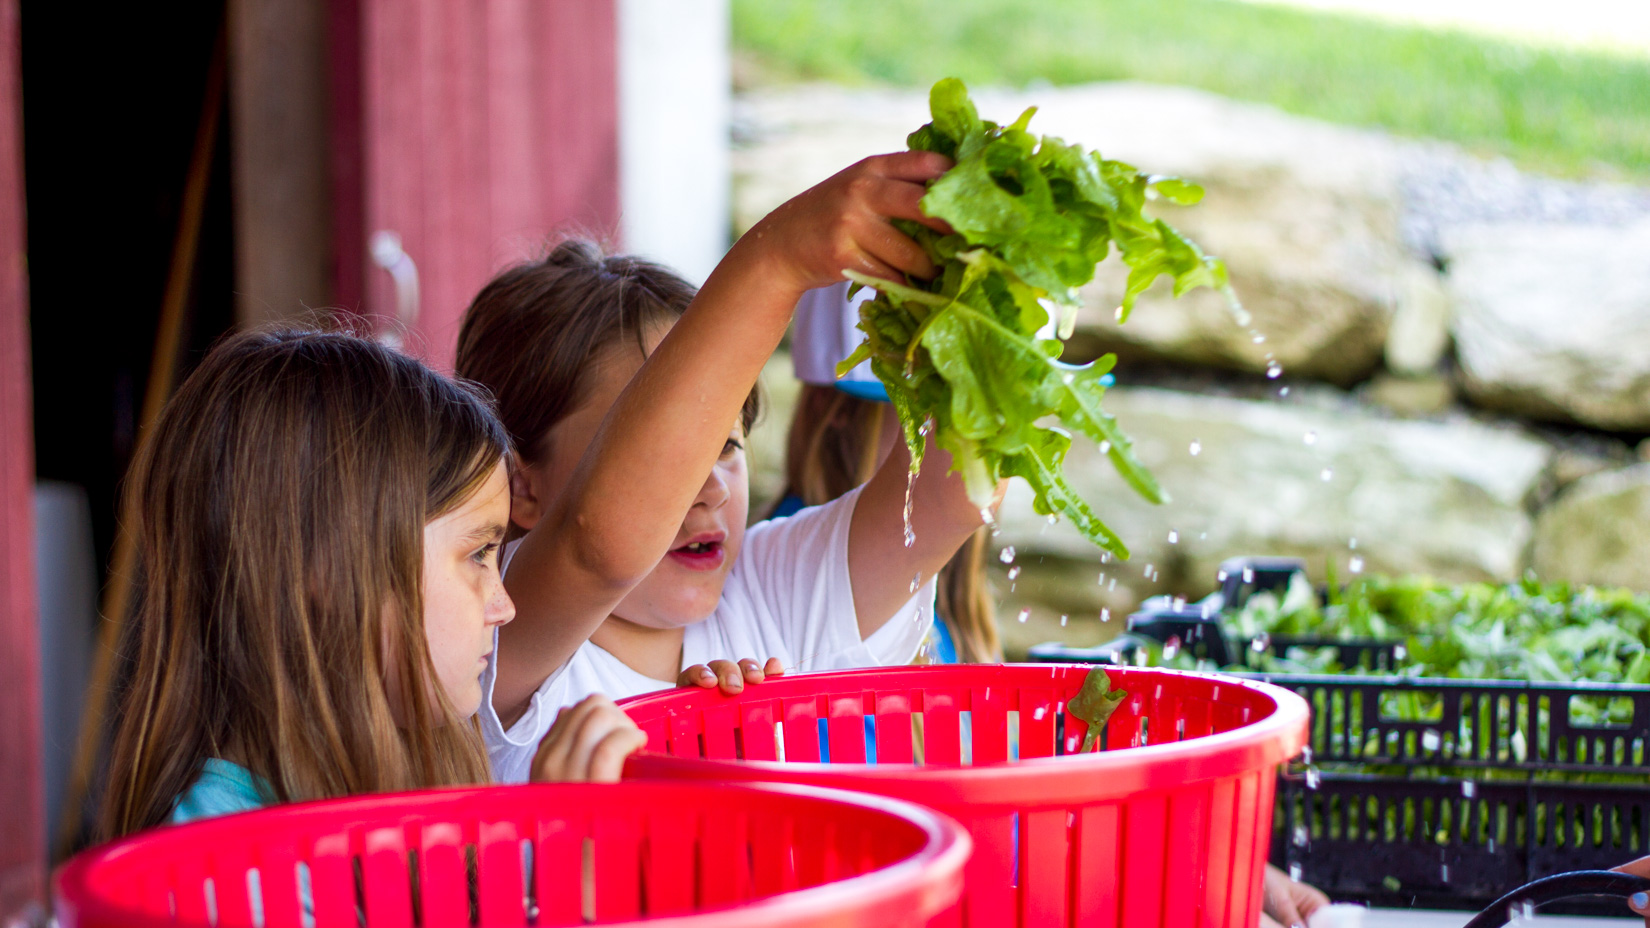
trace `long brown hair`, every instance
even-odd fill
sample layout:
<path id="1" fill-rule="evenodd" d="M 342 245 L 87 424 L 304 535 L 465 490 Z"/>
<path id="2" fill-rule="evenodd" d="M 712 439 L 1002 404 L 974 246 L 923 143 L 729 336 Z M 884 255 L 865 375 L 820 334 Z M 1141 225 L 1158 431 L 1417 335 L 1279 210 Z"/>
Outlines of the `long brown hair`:
<path id="1" fill-rule="evenodd" d="M 496 399 L 498 412 L 523 462 L 540 462 L 548 455 L 547 437 L 552 428 L 586 401 L 585 374 L 605 350 L 629 337 L 641 352 L 648 326 L 675 323 L 696 295 L 696 288 L 670 269 L 635 256 L 610 254 L 591 240 L 572 238 L 558 242 L 543 258 L 514 266 L 497 275 L 479 292 L 465 312 L 458 343 L 455 368 L 458 375 L 487 387 Z M 759 392 L 753 388 L 740 414 L 747 433 L 759 413 Z"/>
<path id="2" fill-rule="evenodd" d="M 178 797 L 198 778 L 205 760 L 220 756 L 245 765 L 281 801 L 485 781 L 490 774 L 475 724 L 456 718 L 436 679 L 426 643 L 421 596 L 424 524 L 464 504 L 508 452 L 508 439 L 481 393 L 364 338 L 315 328 L 240 334 L 217 345 L 182 385 L 145 438 L 127 479 L 124 529 L 136 535 L 138 600 L 132 619 L 130 681 L 121 697 L 102 823 L 104 838 L 166 822 Z M 398 724 L 388 688 L 393 679 L 399 692 L 434 696 L 402 699 Z"/>
<path id="3" fill-rule="evenodd" d="M 780 496 L 795 495 L 807 506 L 823 504 L 868 481 L 874 473 L 883 417 L 890 412 L 885 404 L 859 399 L 830 387 L 808 384 L 803 387 L 793 415 L 787 441 L 785 469 L 786 489 Z M 994 606 L 983 564 L 989 539 L 988 530 L 983 527 L 972 534 L 941 571 L 938 578 L 937 613 L 948 625 L 961 662 L 1001 661 L 1001 648 Z"/>

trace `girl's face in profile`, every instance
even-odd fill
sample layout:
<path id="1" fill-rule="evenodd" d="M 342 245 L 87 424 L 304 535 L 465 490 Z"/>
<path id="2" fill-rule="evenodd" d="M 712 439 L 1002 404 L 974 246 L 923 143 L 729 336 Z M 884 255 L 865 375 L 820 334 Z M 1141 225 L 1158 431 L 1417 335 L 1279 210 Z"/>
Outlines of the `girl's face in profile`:
<path id="1" fill-rule="evenodd" d="M 741 548 L 749 506 L 749 485 L 742 427 L 733 422 L 720 455 L 683 520 L 669 550 L 654 569 L 612 612 L 617 618 L 649 628 L 671 628 L 693 624 L 709 616 L 719 602 L 724 583 Z M 585 402 L 553 427 L 548 436 L 549 453 L 534 469 L 533 481 L 542 493 L 555 494 L 566 486 L 610 408 L 646 360 L 633 340 L 626 339 L 604 351 L 590 366 L 583 385 Z M 646 332 L 642 344 L 649 355 L 668 332 L 668 325 L 655 325 Z M 658 467 L 671 467 L 670 461 L 658 461 Z"/>
<path id="2" fill-rule="evenodd" d="M 506 468 L 501 461 L 477 491 L 457 508 L 427 523 L 424 529 L 423 595 L 425 636 L 437 680 L 455 711 L 467 718 L 479 709 L 482 697 L 479 679 L 492 648 L 495 628 L 513 619 L 516 610 L 501 582 L 499 556 L 509 518 L 510 496 Z"/>

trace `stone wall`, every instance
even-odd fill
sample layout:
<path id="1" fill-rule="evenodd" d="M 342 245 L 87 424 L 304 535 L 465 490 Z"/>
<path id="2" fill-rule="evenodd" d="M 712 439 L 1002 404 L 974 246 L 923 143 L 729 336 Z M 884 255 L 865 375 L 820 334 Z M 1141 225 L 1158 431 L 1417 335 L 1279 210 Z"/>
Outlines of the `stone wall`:
<path id="1" fill-rule="evenodd" d="M 1056 637 L 1080 643 L 1105 637 L 1143 596 L 1159 593 L 1198 596 L 1214 587 L 1216 564 L 1237 553 L 1304 556 L 1320 580 L 1326 570 L 1429 574 L 1451 580 L 1510 580 L 1531 569 L 1545 578 L 1650 588 L 1650 465 L 1638 465 L 1650 416 L 1650 189 L 1537 178 L 1444 146 L 1327 125 L 1196 91 L 1134 84 L 1103 84 L 1012 93 L 975 92 L 982 114 L 1007 120 L 1032 103 L 1041 106 L 1032 126 L 1160 173 L 1178 173 L 1204 185 L 1208 195 L 1197 208 L 1164 207 L 1158 214 L 1225 259 L 1250 319 L 1240 322 L 1220 298 L 1205 292 L 1177 301 L 1154 289 L 1123 326 L 1114 319 L 1123 273 L 1109 261 L 1088 289 L 1069 355 L 1119 354 L 1118 385 L 1105 399 L 1174 500 L 1156 508 L 1132 495 L 1093 448 L 1078 443 L 1067 469 L 1075 485 L 1134 550 L 1128 564 L 1107 563 L 1073 532 L 1031 513 L 1022 486 L 1005 503 L 1000 541 L 1017 551 L 1018 578 L 998 572 L 1010 649 Z M 794 193 L 864 155 L 902 148 L 904 135 L 927 119 L 924 93 L 811 86 L 748 95 L 736 105 L 735 222 L 742 229 Z M 789 412 L 779 403 L 765 428 L 782 431 Z"/>

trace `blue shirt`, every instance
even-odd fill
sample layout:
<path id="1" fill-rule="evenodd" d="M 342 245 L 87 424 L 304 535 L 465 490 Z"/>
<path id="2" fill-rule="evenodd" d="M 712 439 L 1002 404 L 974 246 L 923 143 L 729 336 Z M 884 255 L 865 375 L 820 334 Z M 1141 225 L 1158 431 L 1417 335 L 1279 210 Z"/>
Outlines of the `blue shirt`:
<path id="1" fill-rule="evenodd" d="M 209 758 L 204 763 L 201 774 L 194 783 L 177 798 L 169 821 L 175 824 L 261 808 L 272 801 L 271 790 L 248 770 L 234 763 L 216 758 Z"/>

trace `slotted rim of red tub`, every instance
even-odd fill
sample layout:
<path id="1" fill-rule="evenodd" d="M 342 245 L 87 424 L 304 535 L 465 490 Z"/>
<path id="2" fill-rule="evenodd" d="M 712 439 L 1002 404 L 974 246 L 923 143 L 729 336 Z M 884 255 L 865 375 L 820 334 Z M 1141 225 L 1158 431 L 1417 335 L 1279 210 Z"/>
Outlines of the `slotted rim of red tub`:
<path id="1" fill-rule="evenodd" d="M 879 792 L 923 801 L 938 798 L 977 806 L 1038 804 L 1090 803 L 1240 774 L 1294 757 L 1306 743 L 1309 710 L 1303 699 L 1280 687 L 1226 676 L 1151 668 L 1106 667 L 1114 686 L 1130 693 L 1107 723 L 1106 749 L 1075 757 L 1087 724 L 1069 715 L 1064 717 L 1063 756 L 1055 754 L 1055 723 L 1091 668 L 1084 665 L 917 665 L 790 675 L 749 686 L 732 697 L 713 689 L 681 688 L 635 697 L 620 704 L 649 736 L 648 750 L 631 759 L 626 772 L 634 775 L 746 780 L 766 778 L 849 786 L 860 782 Z M 972 732 L 972 764 L 963 766 L 951 755 L 955 715 L 968 710 Z M 910 725 L 902 721 L 917 711 L 922 713 L 926 763 L 913 764 Z M 876 714 L 876 763 L 864 763 L 866 714 Z M 1020 757 L 1008 759 L 1008 712 L 1018 711 Z M 819 762 L 818 719 L 824 719 L 831 763 Z M 762 738 L 764 732 L 782 731 L 786 759 L 778 759 L 779 737 Z"/>

